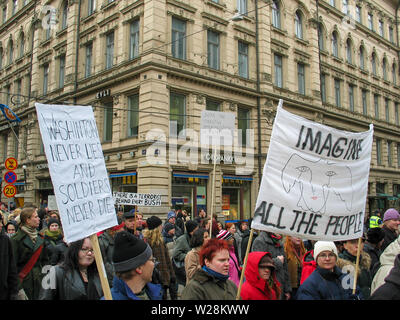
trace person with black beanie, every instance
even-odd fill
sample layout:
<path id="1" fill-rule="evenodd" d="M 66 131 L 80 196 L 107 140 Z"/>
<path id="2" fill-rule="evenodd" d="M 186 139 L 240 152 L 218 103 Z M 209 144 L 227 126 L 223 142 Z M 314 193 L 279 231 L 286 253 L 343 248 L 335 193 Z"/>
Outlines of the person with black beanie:
<path id="1" fill-rule="evenodd" d="M 379 259 L 382 252 L 381 248 L 384 241 L 385 236 L 385 232 L 379 227 L 377 228 L 372 228 L 368 230 L 367 234 L 367 238 L 364 244 L 363 250 L 368 253 L 371 258 L 371 262 L 370 267 L 371 277 L 373 278 L 375 274 L 379 268 L 380 262 L 379 264 Z"/>

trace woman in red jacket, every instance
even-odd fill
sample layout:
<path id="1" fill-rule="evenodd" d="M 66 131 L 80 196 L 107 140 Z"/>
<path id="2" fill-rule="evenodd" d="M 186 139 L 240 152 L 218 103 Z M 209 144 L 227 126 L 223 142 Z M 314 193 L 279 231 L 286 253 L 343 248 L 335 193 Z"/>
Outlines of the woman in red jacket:
<path id="1" fill-rule="evenodd" d="M 275 268 L 270 252 L 251 252 L 248 257 L 247 264 L 245 271 L 245 275 L 246 281 L 243 283 L 241 291 L 241 300 L 277 300 L 280 296 L 281 291 L 280 284 L 276 279 Z"/>

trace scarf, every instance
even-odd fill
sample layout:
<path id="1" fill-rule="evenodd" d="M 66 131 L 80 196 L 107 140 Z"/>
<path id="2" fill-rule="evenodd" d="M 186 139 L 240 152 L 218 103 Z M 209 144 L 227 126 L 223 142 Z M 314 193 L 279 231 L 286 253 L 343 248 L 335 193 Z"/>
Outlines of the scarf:
<path id="1" fill-rule="evenodd" d="M 229 276 L 230 275 L 224 275 L 213 270 L 208 268 L 205 266 L 203 266 L 202 269 L 210 275 L 218 279 L 219 280 L 225 281 L 228 280 Z"/>
<path id="2" fill-rule="evenodd" d="M 276 247 L 280 247 L 281 245 L 280 241 L 282 238 L 282 236 L 281 235 L 277 235 L 272 233 L 270 233 L 270 237 L 272 240 L 275 246 Z"/>
<path id="3" fill-rule="evenodd" d="M 59 238 L 61 234 L 61 230 L 59 229 L 55 231 L 50 231 L 48 228 L 45 232 L 45 235 L 50 238 L 50 239 L 55 241 Z"/>
<path id="4" fill-rule="evenodd" d="M 30 227 L 26 225 L 23 225 L 21 228 L 30 238 L 35 245 L 37 237 L 38 236 L 38 232 L 36 228 Z"/>

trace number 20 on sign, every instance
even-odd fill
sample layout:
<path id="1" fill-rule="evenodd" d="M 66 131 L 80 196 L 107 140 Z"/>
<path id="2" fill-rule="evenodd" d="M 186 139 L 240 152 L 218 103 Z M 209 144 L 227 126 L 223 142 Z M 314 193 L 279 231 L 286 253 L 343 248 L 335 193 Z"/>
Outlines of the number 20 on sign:
<path id="1" fill-rule="evenodd" d="M 5 196 L 10 198 L 15 196 L 17 192 L 17 190 L 15 186 L 13 185 L 6 185 L 3 190 L 3 193 Z"/>

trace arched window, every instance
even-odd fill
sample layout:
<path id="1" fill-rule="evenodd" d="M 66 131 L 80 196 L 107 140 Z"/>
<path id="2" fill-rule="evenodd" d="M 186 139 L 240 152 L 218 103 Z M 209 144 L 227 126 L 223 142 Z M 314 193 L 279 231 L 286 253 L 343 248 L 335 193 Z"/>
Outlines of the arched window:
<path id="1" fill-rule="evenodd" d="M 301 12 L 298 9 L 295 14 L 295 34 L 297 38 L 302 39 L 303 39 L 303 21 Z"/>
<path id="2" fill-rule="evenodd" d="M 272 25 L 276 28 L 281 28 L 281 21 L 280 8 L 280 4 L 278 0 L 273 0 L 272 3 Z"/>
<path id="3" fill-rule="evenodd" d="M 373 75 L 375 75 L 376 77 L 377 73 L 376 57 L 376 54 L 374 53 L 372 53 L 371 66 L 372 64 L 372 71 Z"/>
<path id="4" fill-rule="evenodd" d="M 352 55 L 352 43 L 350 38 L 348 38 L 346 42 L 346 59 L 347 63 L 352 64 L 353 60 Z"/>
<path id="5" fill-rule="evenodd" d="M 62 10 L 61 15 L 62 13 L 61 20 L 61 30 L 67 28 L 68 9 L 68 1 L 65 1 L 62 7 Z"/>
<path id="6" fill-rule="evenodd" d="M 19 40 L 19 57 L 23 57 L 25 48 L 24 46 L 25 44 L 25 38 L 24 33 L 21 33 Z"/>
<path id="7" fill-rule="evenodd" d="M 359 55 L 359 59 L 360 69 L 365 70 L 365 54 L 363 46 L 360 47 Z"/>
<path id="8" fill-rule="evenodd" d="M 338 40 L 338 36 L 336 31 L 335 30 L 332 34 L 332 53 L 334 57 L 339 57 Z"/>
<path id="9" fill-rule="evenodd" d="M 320 23 L 318 27 L 318 42 L 319 48 L 320 50 L 324 50 L 324 30 L 322 24 Z"/>

